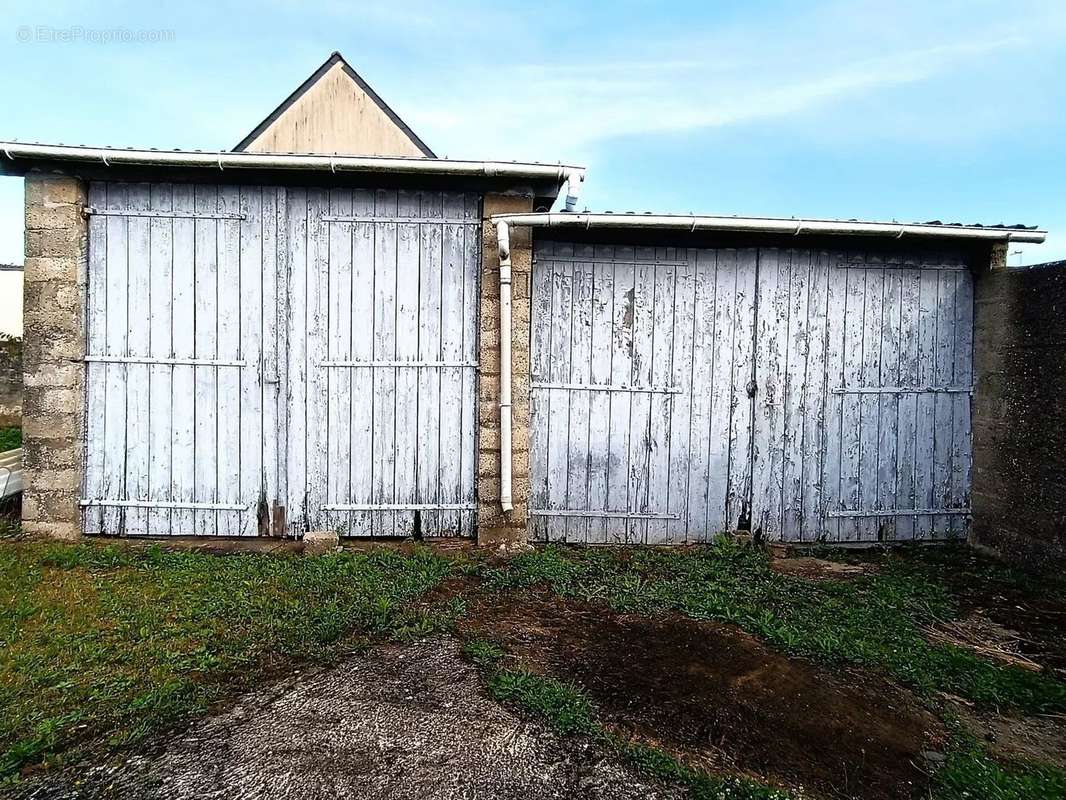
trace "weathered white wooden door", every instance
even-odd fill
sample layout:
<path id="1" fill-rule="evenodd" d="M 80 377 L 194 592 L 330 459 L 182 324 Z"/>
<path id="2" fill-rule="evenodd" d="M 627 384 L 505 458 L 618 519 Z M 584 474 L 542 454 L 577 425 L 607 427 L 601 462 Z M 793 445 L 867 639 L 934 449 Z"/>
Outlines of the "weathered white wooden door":
<path id="1" fill-rule="evenodd" d="M 90 186 L 86 475 L 82 501 L 86 532 L 123 535 L 252 535 L 336 528 L 345 536 L 474 535 L 477 293 L 480 258 L 480 198 L 474 194 L 161 184 L 94 183 Z"/>
<path id="2" fill-rule="evenodd" d="M 268 187 L 97 182 L 90 184 L 86 383 L 86 465 L 82 499 L 85 532 L 124 535 L 256 535 L 269 520 L 283 474 L 279 464 L 277 369 L 277 265 L 279 218 L 284 225 L 284 190 Z"/>
<path id="3" fill-rule="evenodd" d="M 533 276 L 532 365 L 531 536 L 536 540 L 591 542 L 677 542 L 705 540 L 722 530 L 748 526 L 771 539 L 793 541 L 857 541 L 965 536 L 968 523 L 971 460 L 970 405 L 972 382 L 972 276 L 961 258 L 942 254 L 897 255 L 776 248 L 700 250 L 573 245 L 538 241 Z"/>
<path id="4" fill-rule="evenodd" d="M 971 464 L 971 404 L 973 377 L 973 277 L 961 258 L 932 252 L 883 257 L 873 253 L 762 249 L 759 258 L 756 348 L 756 410 L 754 418 L 753 526 L 771 539 L 845 541 L 954 538 L 966 535 L 969 519 Z"/>
<path id="5" fill-rule="evenodd" d="M 532 415 L 530 529 L 534 540 L 581 542 L 680 542 L 704 540 L 718 531 L 735 527 L 746 517 L 750 486 L 751 401 L 746 390 L 751 379 L 755 251 L 574 245 L 537 240 L 532 289 Z"/>
<path id="6" fill-rule="evenodd" d="M 287 514 L 291 532 L 328 529 L 352 536 L 470 536 L 474 534 L 477 295 L 480 254 L 480 200 L 478 195 L 430 191 L 289 189 L 288 198 L 287 374 L 283 378 L 287 399 Z"/>

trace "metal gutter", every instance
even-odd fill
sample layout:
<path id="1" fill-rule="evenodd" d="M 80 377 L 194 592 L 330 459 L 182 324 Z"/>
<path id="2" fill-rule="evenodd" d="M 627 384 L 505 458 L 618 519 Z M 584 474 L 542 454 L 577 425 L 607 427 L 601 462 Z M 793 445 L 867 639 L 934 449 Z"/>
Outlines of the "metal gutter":
<path id="1" fill-rule="evenodd" d="M 437 175 L 551 180 L 561 184 L 572 180 L 577 187 L 584 179 L 584 167 L 513 162 L 450 160 L 446 159 L 300 154 L 277 154 L 238 152 L 171 151 L 148 149 L 119 149 L 9 142 L 0 141 L 0 156 L 9 160 L 28 159 L 114 166 L 149 166 L 186 167 L 224 170 L 231 169 L 290 170 Z"/>
<path id="2" fill-rule="evenodd" d="M 835 220 L 815 219 L 811 220 L 749 217 L 679 215 L 588 213 L 544 213 L 492 215 L 492 222 L 523 226 L 570 229 L 615 228 L 673 230 L 689 232 L 700 231 L 725 231 L 799 235 L 847 235 L 886 236 L 895 238 L 916 237 L 1036 243 L 1045 242 L 1047 231 L 1021 228 Z"/>

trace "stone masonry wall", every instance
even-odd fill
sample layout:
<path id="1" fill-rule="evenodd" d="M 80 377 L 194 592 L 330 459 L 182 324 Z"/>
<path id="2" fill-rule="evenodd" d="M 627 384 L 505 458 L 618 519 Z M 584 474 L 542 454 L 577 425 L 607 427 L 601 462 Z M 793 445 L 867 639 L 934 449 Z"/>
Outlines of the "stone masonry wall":
<path id="1" fill-rule="evenodd" d="M 975 284 L 975 371 L 978 377 L 973 410 L 973 543 L 995 549 L 1005 558 L 1028 568 L 1047 569 L 1066 564 L 1066 264 L 1006 270 L 994 257 L 992 270 L 977 276 Z"/>
<path id="2" fill-rule="evenodd" d="M 531 232 L 528 228 L 512 227 L 510 233 L 512 269 L 512 486 L 513 510 L 505 515 L 500 507 L 499 342 L 499 266 L 495 227 L 488 221 L 491 214 L 530 212 L 533 202 L 527 197 L 497 195 L 485 195 L 483 216 L 480 318 L 479 424 L 478 429 L 478 542 L 483 545 L 526 544 L 529 483 L 530 368 L 530 277 L 532 262 Z"/>
<path id="3" fill-rule="evenodd" d="M 87 225 L 82 213 L 86 201 L 85 184 L 72 177 L 31 174 L 25 178 L 25 234 L 23 394 L 23 462 L 26 483 L 22 501 L 23 532 L 72 540 L 80 535 L 79 502 L 82 479 L 83 440 L 84 322 L 87 239 Z"/>

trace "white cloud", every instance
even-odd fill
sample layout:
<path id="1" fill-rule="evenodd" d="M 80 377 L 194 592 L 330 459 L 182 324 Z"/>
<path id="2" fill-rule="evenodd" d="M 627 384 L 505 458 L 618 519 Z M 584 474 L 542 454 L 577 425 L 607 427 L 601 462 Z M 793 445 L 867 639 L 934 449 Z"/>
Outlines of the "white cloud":
<path id="1" fill-rule="evenodd" d="M 613 137 L 681 132 L 793 115 L 879 89 L 930 80 L 976 60 L 1018 48 L 1026 42 L 1021 36 L 1009 35 L 890 52 L 874 57 L 858 57 L 842 62 L 834 56 L 816 53 L 798 63 L 791 57 L 768 59 L 758 71 L 749 71 L 743 59 L 734 65 L 712 50 L 705 57 L 663 61 L 641 59 L 603 62 L 588 58 L 578 63 L 517 64 L 497 67 L 492 80 L 495 90 L 487 93 L 474 78 L 456 81 L 448 93 L 421 96 L 406 114 L 414 128 L 426 131 L 425 138 L 461 147 L 463 155 L 476 155 L 478 146 L 491 154 L 511 153 L 518 157 L 534 157 L 546 153 L 586 151 L 591 144 Z M 456 108 L 470 109 L 464 122 Z M 477 125 L 478 118 L 491 120 L 491 125 Z"/>

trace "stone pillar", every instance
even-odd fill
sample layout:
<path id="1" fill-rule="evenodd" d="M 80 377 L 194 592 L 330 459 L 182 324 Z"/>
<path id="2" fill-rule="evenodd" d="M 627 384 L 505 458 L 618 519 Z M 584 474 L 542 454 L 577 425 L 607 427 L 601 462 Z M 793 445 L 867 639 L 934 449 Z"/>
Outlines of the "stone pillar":
<path id="1" fill-rule="evenodd" d="M 23 395 L 23 460 L 25 483 L 22 506 L 23 532 L 61 539 L 74 539 L 80 536 L 80 499 L 83 471 L 84 357 L 87 224 L 82 212 L 87 199 L 85 182 L 67 176 L 32 174 L 25 177 L 25 231 Z"/>
<path id="2" fill-rule="evenodd" d="M 492 214 L 530 212 L 533 200 L 529 197 L 502 195 L 486 195 L 484 199 L 479 347 L 480 351 L 477 493 L 478 499 L 478 543 L 484 545 L 524 545 L 527 540 L 527 521 L 529 486 L 530 399 L 530 286 L 532 259 L 531 233 L 528 228 L 511 228 L 510 235 L 512 270 L 512 483 L 513 510 L 505 514 L 500 507 L 499 318 L 499 267 L 495 228 L 488 220 Z"/>

